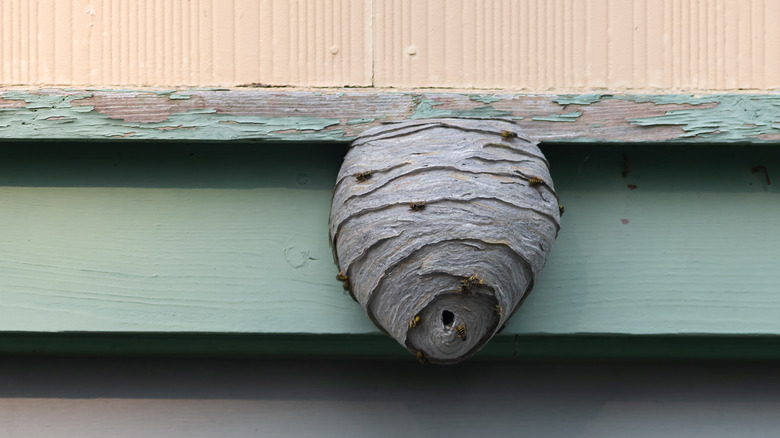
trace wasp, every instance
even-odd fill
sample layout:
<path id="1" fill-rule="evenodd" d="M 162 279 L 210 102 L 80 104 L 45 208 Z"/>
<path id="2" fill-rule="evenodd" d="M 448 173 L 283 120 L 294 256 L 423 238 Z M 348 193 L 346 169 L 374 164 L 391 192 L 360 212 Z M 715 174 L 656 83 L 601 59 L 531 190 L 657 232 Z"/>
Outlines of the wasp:
<path id="1" fill-rule="evenodd" d="M 342 282 L 343 288 L 351 292 L 349 283 L 349 279 L 347 275 L 342 271 L 340 271 L 337 275 L 336 277 L 338 281 Z"/>
<path id="2" fill-rule="evenodd" d="M 460 291 L 463 293 L 470 293 L 472 287 L 476 287 L 480 286 L 484 284 L 484 282 L 481 278 L 476 275 L 478 274 L 474 274 L 462 280 L 461 281 Z"/>
<path id="3" fill-rule="evenodd" d="M 428 361 L 426 356 L 422 351 L 418 351 L 416 354 L 417 361 L 421 364 L 426 364 Z"/>
<path id="4" fill-rule="evenodd" d="M 494 308 L 494 312 L 496 313 L 498 317 L 501 317 L 503 309 L 502 310 L 502 306 L 497 304 Z"/>
<path id="5" fill-rule="evenodd" d="M 420 201 L 418 202 L 412 202 L 409 204 L 411 212 L 412 211 L 422 211 L 426 206 L 426 205 L 425 201 Z"/>
<path id="6" fill-rule="evenodd" d="M 559 215 L 562 217 L 564 213 L 564 206 L 561 204 L 559 204 Z"/>
<path id="7" fill-rule="evenodd" d="M 457 336 L 461 338 L 464 342 L 466 339 L 466 326 L 463 322 L 456 327 L 456 330 L 458 334 Z"/>
<path id="8" fill-rule="evenodd" d="M 370 170 L 366 171 L 353 174 L 358 182 L 364 182 L 370 179 L 373 173 Z"/>
<path id="9" fill-rule="evenodd" d="M 484 284 L 483 280 L 476 275 L 477 274 L 473 274 L 466 279 L 470 285 L 475 286 L 479 286 Z"/>
<path id="10" fill-rule="evenodd" d="M 540 186 L 545 184 L 544 180 L 538 177 L 532 177 L 528 179 L 529 184 L 532 186 Z"/>
<path id="11" fill-rule="evenodd" d="M 419 325 L 421 322 L 422 321 L 420 316 L 418 315 L 417 315 L 409 321 L 409 328 L 412 329 Z"/>
<path id="12" fill-rule="evenodd" d="M 501 136 L 504 138 L 510 139 L 511 138 L 515 138 L 518 136 L 517 133 L 505 130 L 501 131 Z"/>

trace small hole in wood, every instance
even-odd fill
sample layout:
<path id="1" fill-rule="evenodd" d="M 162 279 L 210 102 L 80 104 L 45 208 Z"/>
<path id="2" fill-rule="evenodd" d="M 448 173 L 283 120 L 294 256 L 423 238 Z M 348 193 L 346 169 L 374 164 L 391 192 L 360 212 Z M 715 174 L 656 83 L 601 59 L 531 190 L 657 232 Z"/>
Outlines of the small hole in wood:
<path id="1" fill-rule="evenodd" d="M 453 324 L 455 315 L 451 312 L 447 310 L 446 310 L 442 312 L 442 322 L 446 327 L 450 327 Z"/>

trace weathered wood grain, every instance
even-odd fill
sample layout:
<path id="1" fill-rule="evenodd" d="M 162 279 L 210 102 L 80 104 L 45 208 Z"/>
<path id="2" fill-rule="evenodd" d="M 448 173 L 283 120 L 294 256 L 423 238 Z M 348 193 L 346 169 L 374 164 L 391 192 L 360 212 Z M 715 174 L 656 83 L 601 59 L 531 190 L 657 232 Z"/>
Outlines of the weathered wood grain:
<path id="1" fill-rule="evenodd" d="M 375 334 L 379 333 L 335 278 L 337 271 L 329 245 L 327 226 L 332 189 L 345 149 L 292 143 L 283 148 L 247 143 L 160 144 L 156 143 L 24 143 L 4 144 L 0 155 L 0 331 L 35 333 L 70 331 L 89 333 Z M 535 289 L 499 338 L 549 334 L 559 336 L 586 334 L 748 336 L 780 334 L 780 274 L 775 265 L 780 254 L 776 170 L 780 168 L 780 151 L 762 146 L 684 145 L 551 145 L 544 147 L 560 199 L 566 208 L 559 236 Z"/>
<path id="2" fill-rule="evenodd" d="M 0 90 L 0 139 L 72 139 L 251 140 L 348 142 L 367 129 L 383 122 L 423 118 L 504 118 L 516 121 L 525 133 L 542 141 L 571 142 L 776 142 L 780 135 L 780 94 L 713 94 L 709 95 L 653 94 L 632 95 L 628 94 L 535 95 L 506 92 L 400 91 L 389 89 L 325 89 L 308 91 L 265 88 L 261 89 L 169 90 Z"/>

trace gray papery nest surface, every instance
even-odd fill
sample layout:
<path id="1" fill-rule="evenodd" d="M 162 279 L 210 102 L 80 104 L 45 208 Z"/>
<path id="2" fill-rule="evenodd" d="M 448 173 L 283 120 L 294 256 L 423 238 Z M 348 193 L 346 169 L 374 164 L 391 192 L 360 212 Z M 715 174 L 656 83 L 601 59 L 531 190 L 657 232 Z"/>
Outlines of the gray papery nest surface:
<path id="1" fill-rule="evenodd" d="M 368 130 L 352 143 L 339 173 L 334 192 L 330 221 L 330 233 L 340 271 L 339 278 L 375 324 L 424 362 L 456 363 L 476 353 L 508 320 L 533 287 L 536 276 L 541 271 L 559 229 L 560 208 L 546 160 L 534 141 L 525 138 L 514 123 L 502 120 L 427 119 L 386 124 Z"/>

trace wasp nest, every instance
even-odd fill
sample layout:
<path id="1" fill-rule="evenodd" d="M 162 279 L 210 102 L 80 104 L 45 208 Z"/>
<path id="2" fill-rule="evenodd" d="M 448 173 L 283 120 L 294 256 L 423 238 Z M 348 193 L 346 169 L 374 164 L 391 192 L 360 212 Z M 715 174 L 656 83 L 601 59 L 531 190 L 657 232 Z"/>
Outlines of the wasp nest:
<path id="1" fill-rule="evenodd" d="M 335 188 L 330 220 L 330 233 L 340 270 L 339 277 L 375 324 L 424 362 L 456 363 L 474 354 L 504 325 L 530 292 L 559 230 L 560 208 L 549 172 L 549 165 L 536 144 L 519 133 L 515 124 L 505 121 L 443 119 L 411 121 L 387 124 L 368 130 L 353 142 L 339 173 Z"/>

